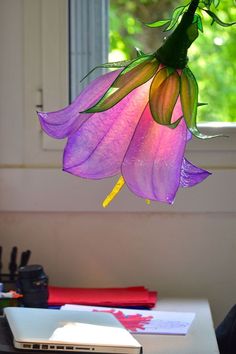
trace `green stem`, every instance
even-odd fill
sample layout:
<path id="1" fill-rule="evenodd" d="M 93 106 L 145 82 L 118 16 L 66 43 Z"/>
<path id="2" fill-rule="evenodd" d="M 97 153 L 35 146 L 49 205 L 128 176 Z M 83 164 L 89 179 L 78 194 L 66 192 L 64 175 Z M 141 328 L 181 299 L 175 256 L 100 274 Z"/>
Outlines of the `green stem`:
<path id="1" fill-rule="evenodd" d="M 171 35 L 167 39 L 161 48 L 158 49 L 156 53 L 157 59 L 164 65 L 176 68 L 184 68 L 186 65 L 188 60 L 187 55 L 188 48 L 189 48 L 198 35 L 198 30 L 196 22 L 193 25 L 194 15 L 199 5 L 199 0 L 192 0 L 187 11 L 184 13 L 180 23 Z"/>
<path id="2" fill-rule="evenodd" d="M 188 12 L 192 14 L 194 16 L 195 13 L 197 9 L 199 4 L 199 0 L 192 0 L 187 11 Z"/>

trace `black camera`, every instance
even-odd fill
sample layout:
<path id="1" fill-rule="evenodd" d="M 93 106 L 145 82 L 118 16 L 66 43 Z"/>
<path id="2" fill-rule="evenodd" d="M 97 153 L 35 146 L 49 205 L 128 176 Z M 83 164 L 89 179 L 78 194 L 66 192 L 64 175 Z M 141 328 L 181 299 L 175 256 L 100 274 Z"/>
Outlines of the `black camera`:
<path id="1" fill-rule="evenodd" d="M 22 304 L 26 307 L 44 308 L 47 307 L 47 302 L 49 293 L 48 290 L 48 276 L 44 272 L 42 265 L 27 265 L 18 269 L 18 279 L 17 284 L 18 290 L 23 296 L 22 300 Z"/>

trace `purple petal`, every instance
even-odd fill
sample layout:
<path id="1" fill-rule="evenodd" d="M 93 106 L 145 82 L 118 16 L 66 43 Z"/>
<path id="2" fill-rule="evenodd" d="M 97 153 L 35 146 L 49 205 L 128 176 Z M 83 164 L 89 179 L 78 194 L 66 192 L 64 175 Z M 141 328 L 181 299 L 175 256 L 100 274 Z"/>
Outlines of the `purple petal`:
<path id="1" fill-rule="evenodd" d="M 190 131 L 188 129 L 187 132 L 187 139 L 188 143 L 192 138 L 192 135 Z"/>
<path id="2" fill-rule="evenodd" d="M 99 99 L 103 96 L 104 92 L 109 88 L 112 83 L 119 74 L 121 70 L 116 70 L 103 75 L 91 82 L 72 103 L 68 106 L 60 110 L 53 112 L 38 112 L 38 115 L 42 129 L 49 135 L 55 138 L 61 139 L 66 137 L 74 133 L 92 114 L 90 113 L 79 113 L 93 104 Z"/>
<path id="3" fill-rule="evenodd" d="M 145 84 L 135 89 L 130 93 L 121 101 L 109 110 L 98 113 L 94 113 L 92 117 L 84 123 L 76 133 L 69 138 L 64 154 L 64 170 L 78 176 L 93 179 L 98 179 L 115 175 L 120 172 L 121 164 L 140 117 L 148 101 L 150 81 Z"/>
<path id="4" fill-rule="evenodd" d="M 184 157 L 181 169 L 180 186 L 183 187 L 191 187 L 199 183 L 200 183 L 210 175 L 211 175 L 211 173 L 192 164 L 185 158 Z"/>
<path id="5" fill-rule="evenodd" d="M 129 188 L 138 196 L 152 200 L 156 200 L 172 204 L 179 186 L 181 169 L 187 137 L 187 129 L 183 118 L 177 127 L 173 129 L 160 125 L 153 120 L 148 104 L 145 110 L 138 125 L 130 145 L 124 159 L 122 166 L 122 174 Z M 172 122 L 182 115 L 180 101 L 178 100 L 173 113 Z"/>

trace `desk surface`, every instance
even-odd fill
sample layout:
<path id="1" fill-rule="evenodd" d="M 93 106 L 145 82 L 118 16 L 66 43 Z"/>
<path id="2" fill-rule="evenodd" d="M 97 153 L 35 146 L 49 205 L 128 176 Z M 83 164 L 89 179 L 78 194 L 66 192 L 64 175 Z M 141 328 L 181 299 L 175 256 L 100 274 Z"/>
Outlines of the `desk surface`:
<path id="1" fill-rule="evenodd" d="M 219 354 L 209 305 L 207 300 L 201 299 L 160 299 L 158 302 L 157 309 L 163 311 L 168 311 L 195 312 L 196 316 L 187 335 L 186 336 L 160 335 L 134 335 L 143 346 L 144 350 L 144 354 Z M 0 353 L 5 354 L 11 354 L 16 353 L 21 354 L 32 353 L 31 351 L 14 350 L 11 339 L 9 335 L 9 329 L 4 325 L 4 321 L 0 320 Z M 46 354 L 53 353 L 46 351 L 34 352 L 33 353 Z"/>
<path id="2" fill-rule="evenodd" d="M 187 335 L 186 336 L 174 335 L 135 335 L 136 339 L 143 345 L 144 350 L 144 354 L 219 354 L 210 308 L 207 300 L 203 299 L 160 299 L 157 306 L 157 310 L 166 311 L 195 312 L 196 316 Z"/>

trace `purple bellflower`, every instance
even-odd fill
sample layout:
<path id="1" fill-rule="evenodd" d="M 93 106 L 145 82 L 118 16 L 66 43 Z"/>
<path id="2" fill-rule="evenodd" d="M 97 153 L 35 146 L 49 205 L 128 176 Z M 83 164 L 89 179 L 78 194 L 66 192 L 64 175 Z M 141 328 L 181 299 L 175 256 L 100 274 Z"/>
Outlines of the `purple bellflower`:
<path id="1" fill-rule="evenodd" d="M 198 86 L 195 78 L 187 64 L 187 51 L 191 44 L 198 36 L 199 23 L 196 19 L 195 12 L 200 1 L 193 0 L 184 13 L 181 20 L 173 32 L 156 52 L 148 55 L 139 52 L 137 58 L 129 62 L 107 63 L 103 67 L 115 67 L 116 70 L 105 74 L 91 82 L 71 104 L 63 109 L 53 112 L 37 112 L 43 130 L 49 135 L 57 139 L 68 138 L 63 157 L 63 170 L 79 177 L 90 179 L 101 179 L 117 175 L 121 176 L 115 187 L 105 200 L 103 206 L 107 206 L 125 183 L 135 195 L 148 201 L 152 200 L 172 204 L 174 200 L 179 187 L 191 187 L 201 182 L 209 176 L 209 172 L 193 165 L 185 157 L 186 145 L 193 135 L 199 138 L 204 139 L 209 137 L 197 131 L 196 118 L 198 105 Z"/>

